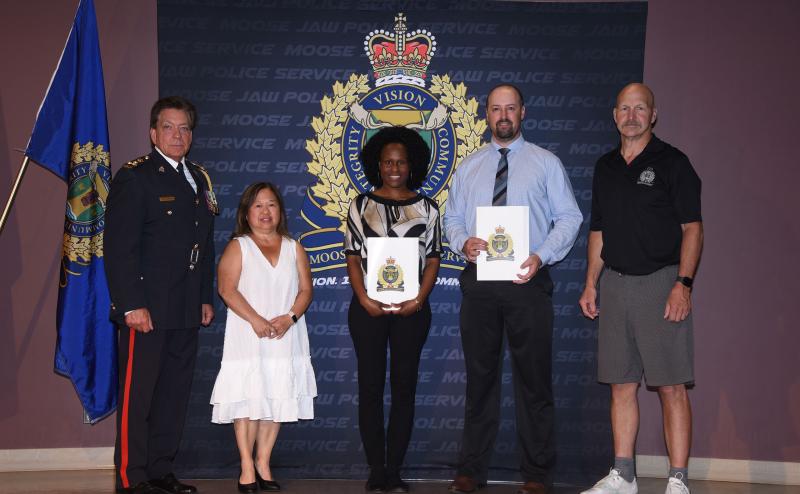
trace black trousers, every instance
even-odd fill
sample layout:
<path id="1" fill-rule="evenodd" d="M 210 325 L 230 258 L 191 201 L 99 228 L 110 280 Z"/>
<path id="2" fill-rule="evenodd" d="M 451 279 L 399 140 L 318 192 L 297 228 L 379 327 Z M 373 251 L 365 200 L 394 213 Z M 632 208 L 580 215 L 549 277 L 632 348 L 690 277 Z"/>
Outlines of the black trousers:
<path id="1" fill-rule="evenodd" d="M 475 264 L 469 263 L 459 279 L 463 296 L 460 313 L 461 336 L 467 376 L 465 419 L 458 474 L 470 476 L 482 482 L 486 481 L 491 455 L 499 424 L 501 377 L 503 357 L 503 337 L 507 338 L 512 364 L 518 449 L 521 457 L 521 475 L 525 481 L 538 481 L 549 485 L 552 481 L 551 472 L 555 457 L 553 438 L 554 409 L 551 372 L 553 316 L 552 295 L 553 285 L 547 268 L 541 269 L 531 281 L 520 285 L 504 281 L 477 281 Z"/>
<path id="2" fill-rule="evenodd" d="M 398 471 L 403 461 L 410 439 L 413 427 L 415 398 L 420 355 L 430 329 L 431 317 L 430 306 L 426 300 L 420 311 L 405 318 L 392 314 L 375 317 L 370 316 L 361 305 L 357 298 L 353 297 L 349 309 L 348 317 L 349 329 L 357 357 L 359 401 L 359 430 L 369 466 L 376 471 L 385 468 L 389 471 Z M 384 407 L 383 398 L 387 364 L 387 343 L 391 351 L 390 366 L 391 404 L 388 427 L 384 434 Z"/>
<path id="3" fill-rule="evenodd" d="M 173 471 L 173 461 L 179 446 L 189 399 L 198 342 L 198 329 L 159 330 L 143 333 L 120 326 L 119 347 L 119 365 L 120 389 L 115 449 L 116 481 L 117 487 L 131 487 L 143 481 L 160 478 Z"/>

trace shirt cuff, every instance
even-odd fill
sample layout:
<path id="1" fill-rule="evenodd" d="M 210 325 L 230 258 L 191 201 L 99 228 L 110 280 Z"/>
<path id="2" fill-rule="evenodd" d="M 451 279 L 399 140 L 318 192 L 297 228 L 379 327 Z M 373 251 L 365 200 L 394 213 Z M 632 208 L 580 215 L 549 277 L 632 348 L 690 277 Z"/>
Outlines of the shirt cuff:
<path id="1" fill-rule="evenodd" d="M 532 252 L 534 253 L 532 254 L 536 254 L 540 259 L 542 263 L 542 266 L 546 266 L 550 264 L 552 258 L 552 254 L 547 250 L 545 249 L 541 249 L 537 251 Z"/>

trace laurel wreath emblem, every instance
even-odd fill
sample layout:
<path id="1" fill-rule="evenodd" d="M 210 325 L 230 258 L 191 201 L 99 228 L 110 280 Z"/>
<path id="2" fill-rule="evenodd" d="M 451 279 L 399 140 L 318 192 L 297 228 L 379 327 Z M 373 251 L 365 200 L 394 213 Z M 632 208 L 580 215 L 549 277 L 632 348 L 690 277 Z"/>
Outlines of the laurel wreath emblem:
<path id="1" fill-rule="evenodd" d="M 338 81 L 333 85 L 333 98 L 326 96 L 321 100 L 322 114 L 312 119 L 312 127 L 316 133 L 316 137 L 306 141 L 306 149 L 313 158 L 307 164 L 308 171 L 319 178 L 311 190 L 314 196 L 324 200 L 325 204 L 321 205 L 325 215 L 340 220 L 339 230 L 344 231 L 350 201 L 357 196 L 357 192 L 350 182 L 345 172 L 341 152 L 340 142 L 349 107 L 370 90 L 367 75 L 359 75 L 353 74 L 345 84 Z M 449 110 L 458 142 L 454 170 L 455 171 L 463 159 L 482 145 L 482 136 L 486 129 L 486 121 L 477 117 L 478 103 L 475 98 L 466 99 L 466 87 L 462 82 L 455 86 L 450 80 L 449 75 L 434 75 L 431 80 L 431 90 Z M 445 188 L 435 197 L 443 214 L 449 188 Z"/>
<path id="2" fill-rule="evenodd" d="M 103 231 L 97 234 L 89 237 L 80 237 L 64 232 L 63 251 L 63 256 L 72 262 L 81 263 L 89 263 L 92 257 L 103 257 Z M 98 167 L 102 166 L 108 168 L 110 163 L 109 152 L 105 150 L 102 144 L 96 146 L 90 141 L 82 146 L 74 142 L 71 157 L 71 167 L 81 164 L 90 163 L 94 166 Z M 105 201 L 107 192 L 97 191 L 103 201 Z"/>

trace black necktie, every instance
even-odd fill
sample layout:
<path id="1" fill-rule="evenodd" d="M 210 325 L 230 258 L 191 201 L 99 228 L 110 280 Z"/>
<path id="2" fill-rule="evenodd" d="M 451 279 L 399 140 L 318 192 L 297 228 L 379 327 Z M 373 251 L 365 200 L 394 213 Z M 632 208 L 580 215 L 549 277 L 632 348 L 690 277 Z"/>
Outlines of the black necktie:
<path id="1" fill-rule="evenodd" d="M 186 183 L 192 190 L 196 192 L 192 184 L 187 177 L 185 172 L 184 170 L 184 166 L 182 162 L 178 162 L 177 169 L 177 171 Z"/>
<path id="2" fill-rule="evenodd" d="M 507 148 L 500 148 L 499 151 L 501 155 L 498 165 L 496 175 L 492 205 L 495 206 L 506 206 L 508 166 L 507 154 L 511 151 Z"/>

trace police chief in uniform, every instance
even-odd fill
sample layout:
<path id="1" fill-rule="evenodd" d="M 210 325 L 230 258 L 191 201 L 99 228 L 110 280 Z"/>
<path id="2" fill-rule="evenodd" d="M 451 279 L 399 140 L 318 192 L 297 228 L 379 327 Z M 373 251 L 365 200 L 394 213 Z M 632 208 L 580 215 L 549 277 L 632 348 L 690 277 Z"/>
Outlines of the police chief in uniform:
<path id="1" fill-rule="evenodd" d="M 207 326 L 214 317 L 212 304 L 214 261 L 213 235 L 214 217 L 218 210 L 208 175 L 202 167 L 186 159 L 196 121 L 196 111 L 192 103 L 180 97 L 166 97 L 157 101 L 150 111 L 150 137 L 154 148 L 150 154 L 126 163 L 116 174 L 112 182 L 106 214 L 105 245 L 105 266 L 111 298 L 111 318 L 119 327 L 119 362 L 120 390 L 115 451 L 117 492 L 160 494 L 164 492 L 187 493 L 196 492 L 196 488 L 178 481 L 173 473 L 173 460 L 178 448 L 190 392 L 200 324 Z"/>

